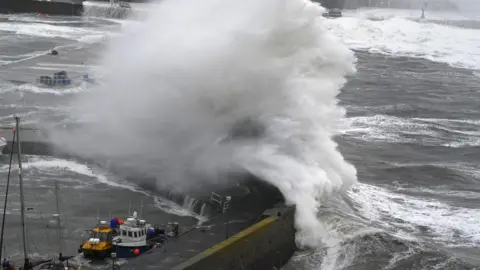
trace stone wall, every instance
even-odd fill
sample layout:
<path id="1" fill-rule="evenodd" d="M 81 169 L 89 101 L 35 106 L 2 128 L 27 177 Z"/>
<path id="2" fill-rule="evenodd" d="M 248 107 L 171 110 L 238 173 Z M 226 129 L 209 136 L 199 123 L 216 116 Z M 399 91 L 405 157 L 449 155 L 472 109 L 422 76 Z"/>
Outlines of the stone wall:
<path id="1" fill-rule="evenodd" d="M 239 233 L 216 245 L 174 268 L 173 270 L 219 270 L 223 269 L 236 270 L 248 269 L 253 270 L 268 270 L 281 267 L 287 263 L 294 252 L 296 248 L 295 240 L 294 217 L 294 208 L 291 207 L 280 210 L 276 216 L 268 217 Z"/>

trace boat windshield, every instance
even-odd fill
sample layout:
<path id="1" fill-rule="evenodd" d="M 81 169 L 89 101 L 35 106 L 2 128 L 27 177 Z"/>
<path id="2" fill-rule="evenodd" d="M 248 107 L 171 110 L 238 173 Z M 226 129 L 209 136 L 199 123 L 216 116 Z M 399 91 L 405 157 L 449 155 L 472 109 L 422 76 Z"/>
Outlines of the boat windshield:
<path id="1" fill-rule="evenodd" d="M 112 234 L 109 232 L 98 232 L 92 231 L 90 235 L 90 238 L 97 238 L 101 241 L 111 241 L 112 239 Z"/>

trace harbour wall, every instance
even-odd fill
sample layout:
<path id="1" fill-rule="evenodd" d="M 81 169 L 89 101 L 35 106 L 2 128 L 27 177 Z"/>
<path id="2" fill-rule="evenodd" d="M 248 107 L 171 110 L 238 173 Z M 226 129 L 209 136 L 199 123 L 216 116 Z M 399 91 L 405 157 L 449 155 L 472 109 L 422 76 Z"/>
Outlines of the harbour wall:
<path id="1" fill-rule="evenodd" d="M 0 3 L 0 12 L 5 13 L 37 13 L 53 15 L 74 15 L 79 16 L 83 14 L 83 0 L 48 0 L 50 1 L 42 0 L 2 0 Z"/>
<path id="2" fill-rule="evenodd" d="M 184 262 L 176 266 L 173 270 L 220 270 L 224 269 L 237 270 L 250 269 L 252 270 L 277 269 L 285 265 L 296 250 L 294 220 L 294 207 L 287 207 L 274 215 L 266 218 L 231 237 L 222 242 L 217 244 Z"/>
<path id="3" fill-rule="evenodd" d="M 327 9 L 343 9 L 345 5 L 345 2 L 350 0 L 312 0 L 312 2 L 317 2 Z"/>

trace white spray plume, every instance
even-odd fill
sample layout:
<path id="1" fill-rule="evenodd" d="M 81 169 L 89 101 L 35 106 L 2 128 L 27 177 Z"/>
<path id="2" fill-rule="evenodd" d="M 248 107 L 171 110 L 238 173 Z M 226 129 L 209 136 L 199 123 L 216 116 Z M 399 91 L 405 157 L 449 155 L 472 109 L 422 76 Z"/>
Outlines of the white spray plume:
<path id="1" fill-rule="evenodd" d="M 336 97 L 346 81 L 345 77 L 355 72 L 355 58 L 353 52 L 328 33 L 322 16 L 323 8 L 307 0 L 163 0 L 149 15 L 146 21 L 126 28 L 122 36 L 113 42 L 104 59 L 105 70 L 110 73 L 105 85 L 79 102 L 79 116 L 88 113 L 102 122 L 81 136 L 90 138 L 89 143 L 81 144 L 78 138 L 69 138 L 85 151 L 120 157 L 125 163 L 136 164 L 157 175 L 162 183 L 173 183 L 177 186 L 198 186 L 221 183 L 225 172 L 249 172 L 279 188 L 288 203 L 297 205 L 296 224 L 298 231 L 297 240 L 300 245 L 315 246 L 326 236 L 316 216 L 320 197 L 347 188 L 356 181 L 356 169 L 344 160 L 332 138 L 345 114 Z M 257 136 L 245 138 L 232 137 L 232 130 L 243 123 L 247 126 L 260 126 Z"/>

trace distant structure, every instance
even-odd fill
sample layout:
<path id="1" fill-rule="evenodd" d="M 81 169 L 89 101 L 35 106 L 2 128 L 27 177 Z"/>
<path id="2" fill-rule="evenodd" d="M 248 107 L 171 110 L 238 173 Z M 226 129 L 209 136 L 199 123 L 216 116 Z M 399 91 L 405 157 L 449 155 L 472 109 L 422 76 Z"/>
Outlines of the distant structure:
<path id="1" fill-rule="evenodd" d="M 425 0 L 423 1 L 422 10 L 421 19 L 425 19 L 425 12 L 427 5 L 427 0 Z"/>
<path id="2" fill-rule="evenodd" d="M 412 9 L 422 9 L 424 5 L 426 5 L 423 1 L 419 0 L 345 0 L 344 7 L 346 9 L 353 9 L 366 7 L 389 8 Z M 428 4 L 429 10 L 458 10 L 457 6 L 453 0 L 430 0 Z"/>
<path id="3" fill-rule="evenodd" d="M 321 5 L 327 9 L 344 9 L 346 1 L 350 1 L 348 0 L 312 0 L 312 2 L 316 2 L 321 4 Z"/>
<path id="4" fill-rule="evenodd" d="M 0 13 L 33 13 L 53 15 L 82 15 L 83 9 L 83 0 L 0 0 Z"/>

